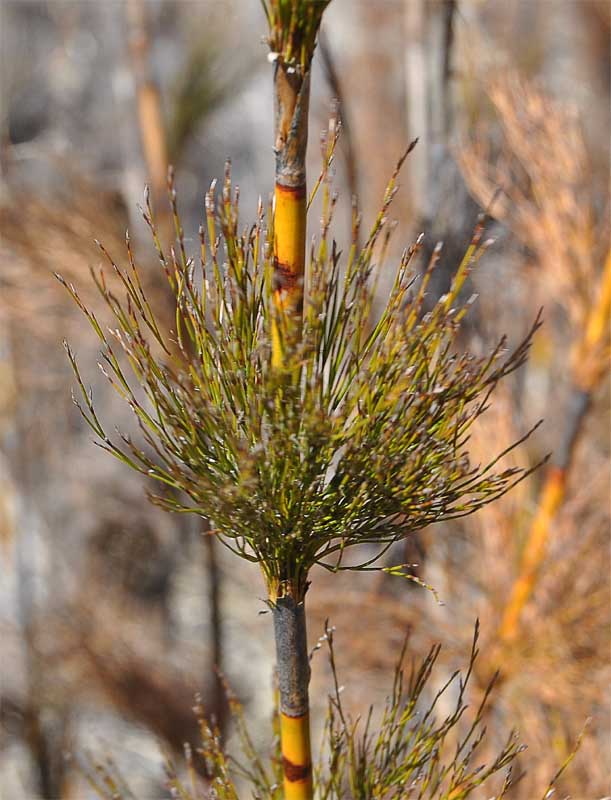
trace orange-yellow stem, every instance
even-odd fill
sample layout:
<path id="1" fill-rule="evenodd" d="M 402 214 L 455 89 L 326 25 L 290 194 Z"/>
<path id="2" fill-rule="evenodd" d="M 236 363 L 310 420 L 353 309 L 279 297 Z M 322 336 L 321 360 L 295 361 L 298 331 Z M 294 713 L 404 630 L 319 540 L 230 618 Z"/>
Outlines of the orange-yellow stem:
<path id="1" fill-rule="evenodd" d="M 157 87 L 151 80 L 138 86 L 138 110 L 144 154 L 150 181 L 152 185 L 154 196 L 158 204 L 165 190 L 168 172 L 168 156 L 164 122 L 161 109 L 160 95 Z"/>
<path id="2" fill-rule="evenodd" d="M 588 318 L 586 325 L 585 341 L 586 347 L 591 348 L 597 347 L 604 338 L 609 335 L 609 329 L 611 310 L 611 249 L 607 254 L 603 276 L 601 282 L 597 300 Z"/>
<path id="3" fill-rule="evenodd" d="M 532 592 L 539 568 L 545 554 L 550 524 L 564 497 L 566 477 L 565 470 L 561 468 L 552 468 L 546 480 L 538 510 L 531 526 L 523 558 L 520 574 L 513 587 L 510 599 L 506 607 L 499 632 L 500 638 L 504 641 L 514 640 L 518 632 L 519 619 L 523 608 Z"/>
<path id="4" fill-rule="evenodd" d="M 288 187 L 276 183 L 275 194 L 274 237 L 274 302 L 277 313 L 272 326 L 272 365 L 279 369 L 285 362 L 286 349 L 296 342 L 300 333 L 303 304 L 306 227 L 306 186 Z"/>
<path id="5" fill-rule="evenodd" d="M 549 472 L 544 485 L 536 514 L 531 525 L 518 578 L 515 582 L 499 628 L 500 641 L 509 642 L 515 639 L 518 633 L 521 614 L 534 589 L 538 573 L 545 557 L 551 522 L 564 501 L 568 473 L 572 463 L 572 456 L 592 394 L 605 370 L 607 353 L 604 349 L 609 336 L 611 305 L 611 250 L 607 255 L 597 300 L 592 307 L 586 321 L 584 334 L 575 351 L 576 356 L 573 363 L 574 407 L 566 428 L 564 441 L 559 449 L 558 462 Z"/>
<path id="6" fill-rule="evenodd" d="M 298 70 L 279 56 L 274 63 L 274 113 L 275 187 L 273 253 L 273 295 L 274 311 L 271 329 L 272 367 L 278 371 L 292 370 L 297 364 L 295 357 L 301 336 L 304 290 L 304 276 L 306 241 L 306 153 L 307 149 L 310 71 Z M 279 586 L 269 587 L 273 611 L 277 660 L 277 674 L 280 697 L 280 725 L 284 794 L 285 800 L 312 800 L 313 796 L 309 717 L 309 668 L 304 600 L 306 586 L 295 587 L 293 583 L 299 577 L 291 572 L 296 566 L 288 564 Z"/>
<path id="7" fill-rule="evenodd" d="M 285 800 L 310 800 L 313 795 L 309 714 L 305 714 L 299 717 L 291 717 L 281 712 L 280 721 L 282 756 L 284 783 L 284 794 Z"/>
<path id="8" fill-rule="evenodd" d="M 585 330 L 582 339 L 574 349 L 572 363 L 575 383 L 584 391 L 593 391 L 597 384 L 608 369 L 611 307 L 611 250 L 607 255 L 604 271 L 594 304 L 591 308 L 585 323 Z"/>
<path id="9" fill-rule="evenodd" d="M 159 206 L 165 194 L 168 171 L 168 151 L 165 125 L 162 111 L 160 91 L 152 76 L 150 57 L 150 37 L 145 0 L 127 0 L 127 17 L 132 67 L 136 82 L 138 117 L 141 139 L 149 181 L 151 182 L 154 202 Z"/>

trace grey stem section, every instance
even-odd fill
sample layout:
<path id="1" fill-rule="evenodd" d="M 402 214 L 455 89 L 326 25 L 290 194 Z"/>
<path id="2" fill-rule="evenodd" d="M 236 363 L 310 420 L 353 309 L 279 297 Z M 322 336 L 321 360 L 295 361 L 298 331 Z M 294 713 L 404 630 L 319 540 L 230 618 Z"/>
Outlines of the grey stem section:
<path id="1" fill-rule="evenodd" d="M 274 629 L 276 645 L 278 685 L 280 694 L 280 706 L 282 713 L 292 717 L 300 717 L 307 713 L 309 708 L 308 691 L 310 671 L 307 642 L 305 607 L 303 602 L 297 602 L 291 597 L 278 598 L 273 609 Z"/>

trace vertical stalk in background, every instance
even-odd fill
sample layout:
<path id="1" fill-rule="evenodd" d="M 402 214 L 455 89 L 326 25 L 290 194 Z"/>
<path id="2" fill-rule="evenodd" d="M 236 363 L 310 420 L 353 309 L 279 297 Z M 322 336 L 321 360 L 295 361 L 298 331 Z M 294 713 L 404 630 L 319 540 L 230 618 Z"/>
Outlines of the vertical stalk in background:
<path id="1" fill-rule="evenodd" d="M 419 140 L 419 158 L 409 165 L 410 199 L 420 224 L 423 220 L 428 226 L 435 221 L 444 199 L 443 195 L 447 180 L 448 164 L 452 162 L 450 151 L 451 137 L 455 119 L 452 85 L 453 35 L 456 6 L 455 0 L 442 0 L 436 4 L 422 0 L 406 0 L 404 18 L 406 44 L 405 51 L 406 122 L 409 141 Z M 464 191 L 458 199 L 462 204 Z"/>
<path id="2" fill-rule="evenodd" d="M 444 246 L 438 264 L 431 277 L 428 293 L 430 299 L 447 293 L 451 284 L 454 268 L 468 247 L 479 211 L 469 194 L 453 153 L 459 119 L 457 114 L 456 82 L 452 67 L 456 58 L 454 36 L 457 8 L 455 0 L 432 2 L 425 0 L 405 0 L 405 58 L 406 118 L 408 141 L 418 140 L 418 157 L 411 162 L 408 176 L 410 183 L 410 203 L 418 230 L 426 230 L 426 235 L 421 252 L 422 270 L 430 262 L 437 242 L 444 241 Z"/>
<path id="3" fill-rule="evenodd" d="M 332 95 L 332 100 L 338 104 L 338 115 L 341 122 L 342 138 L 342 144 L 341 149 L 344 154 L 346 177 L 352 203 L 350 211 L 352 224 L 353 211 L 356 201 L 359 196 L 359 179 L 358 160 L 353 140 L 351 127 L 348 121 L 347 105 L 341 79 L 337 69 L 334 56 L 328 41 L 321 31 L 319 39 L 319 48 L 321 60 L 327 82 Z M 355 244 L 357 251 L 361 247 L 358 228 L 355 232 Z"/>
<path id="4" fill-rule="evenodd" d="M 275 157 L 274 269 L 273 292 L 277 313 L 272 332 L 272 362 L 274 367 L 279 368 L 284 364 L 287 348 L 293 347 L 299 337 L 303 305 L 303 280 L 305 264 L 306 224 L 306 168 L 305 164 L 308 130 L 309 92 L 309 70 L 302 74 L 278 57 L 274 65 Z"/>
<path id="5" fill-rule="evenodd" d="M 611 251 L 607 256 L 597 303 L 590 309 L 584 334 L 574 351 L 572 385 L 568 402 L 567 419 L 562 440 L 546 477 L 536 512 L 528 534 L 519 573 L 513 585 L 509 600 L 505 608 L 499 631 L 500 642 L 512 642 L 517 638 L 521 614 L 532 593 L 547 550 L 551 524 L 556 514 L 564 502 L 568 477 L 573 461 L 574 451 L 595 392 L 605 371 L 608 360 L 608 344 L 605 349 L 605 341 L 608 337 L 611 312 Z"/>
<path id="6" fill-rule="evenodd" d="M 156 211 L 157 227 L 162 241 L 172 240 L 179 232 L 176 208 L 168 206 L 167 199 L 170 172 L 167 129 L 163 115 L 161 95 L 158 84 L 155 80 L 151 60 L 151 37 L 150 22 L 145 0 L 128 0 L 126 5 L 130 62 L 136 90 L 139 133 L 154 207 Z M 220 604 L 221 578 L 217 560 L 215 538 L 206 519 L 203 533 L 206 552 L 206 575 L 209 605 L 209 621 L 211 632 L 209 672 L 216 676 L 214 701 L 218 728 L 223 732 L 227 709 L 224 689 L 221 678 L 223 645 Z M 174 314 L 173 297 L 169 307 Z"/>
<path id="7" fill-rule="evenodd" d="M 210 638 L 210 646 L 209 669 L 211 675 L 215 675 L 213 705 L 215 712 L 216 721 L 219 731 L 224 732 L 228 709 L 225 689 L 222 678 L 223 668 L 223 634 L 221 604 L 222 581 L 217 554 L 217 544 L 209 521 L 205 519 L 203 534 L 205 546 L 205 578 L 207 585 L 209 612 Z"/>
<path id="8" fill-rule="evenodd" d="M 166 130 L 163 117 L 160 92 L 152 74 L 150 59 L 150 39 L 148 23 L 144 0 L 127 0 L 127 16 L 131 62 L 135 80 L 140 135 L 147 172 L 151 185 L 155 208 L 161 208 L 161 200 L 165 197 L 168 169 L 168 154 Z"/>
<path id="9" fill-rule="evenodd" d="M 410 189 L 410 201 L 419 219 L 429 219 L 432 211 L 429 198 L 430 142 L 430 103 L 427 99 L 429 81 L 428 76 L 427 37 L 427 10 L 424 0 L 405 0 L 405 58 L 404 62 L 407 106 L 407 128 L 408 140 L 419 139 L 419 157 L 409 164 L 408 178 Z"/>
<path id="10" fill-rule="evenodd" d="M 14 545 L 16 574 L 15 597 L 16 622 L 20 633 L 22 676 L 25 691 L 23 708 L 19 710 L 22 742 L 29 752 L 34 778 L 40 797 L 46 800 L 61 796 L 66 786 L 67 771 L 63 751 L 69 735 L 70 721 L 70 709 L 59 694 L 52 706 L 48 701 L 50 682 L 43 649 L 40 587 L 44 586 L 46 598 L 54 601 L 52 576 L 55 563 L 51 547 L 49 564 L 46 569 L 38 556 L 42 546 L 49 546 L 49 529 L 45 530 L 44 515 L 36 503 L 37 492 L 35 460 L 28 457 L 32 450 L 31 427 L 36 401 L 18 358 L 20 344 L 16 330 L 8 328 L 6 332 L 7 363 L 5 372 L 9 404 L 13 404 L 12 424 L 7 427 L 7 434 L 2 441 L 14 479 L 14 485 L 21 488 L 15 502 Z M 27 347 L 21 355 L 27 359 Z M 5 480 L 4 491 L 9 488 Z"/>

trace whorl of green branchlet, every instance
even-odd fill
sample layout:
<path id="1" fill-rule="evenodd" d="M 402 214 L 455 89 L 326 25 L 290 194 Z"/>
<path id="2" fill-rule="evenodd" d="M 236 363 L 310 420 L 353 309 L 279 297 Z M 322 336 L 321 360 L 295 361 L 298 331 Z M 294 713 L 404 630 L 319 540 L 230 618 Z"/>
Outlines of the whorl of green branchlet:
<path id="1" fill-rule="evenodd" d="M 331 0 L 261 0 L 267 18 L 269 29 L 268 42 L 272 56 L 280 59 L 288 66 L 293 68 L 303 74 L 309 69 L 316 45 L 316 39 L 323 15 Z"/>
<path id="2" fill-rule="evenodd" d="M 298 599 L 304 595 L 309 569 L 317 563 L 331 570 L 356 567 L 342 562 L 346 548 L 367 542 L 381 551 L 402 535 L 434 522 L 467 515 L 503 494 L 527 473 L 523 470 L 494 470 L 500 456 L 492 448 L 488 464 L 470 464 L 467 448 L 470 431 L 498 382 L 524 362 L 537 321 L 522 343 L 507 355 L 503 341 L 483 359 L 458 351 L 459 326 L 469 304 L 458 299 L 469 272 L 483 251 L 480 225 L 448 293 L 426 314 L 422 307 L 433 263 L 420 280 L 409 269 L 418 244 L 403 253 L 385 309 L 374 320 L 375 275 L 381 271 L 390 232 L 387 215 L 399 169 L 388 186 L 382 210 L 362 250 L 356 248 L 358 221 L 355 213 L 353 242 L 342 270 L 340 254 L 328 235 L 334 202 L 325 176 L 321 235 L 312 252 L 308 269 L 302 343 L 287 363 L 285 375 L 270 369 L 270 330 L 275 308 L 271 300 L 272 254 L 262 206 L 254 225 L 239 232 L 238 199 L 227 172 L 218 206 L 213 187 L 206 197 L 207 227 L 201 230 L 201 262 L 198 269 L 188 257 L 172 191 L 178 249 L 167 256 L 161 249 L 149 208 L 144 213 L 176 303 L 175 330 L 161 331 L 143 291 L 128 240 L 128 270 L 121 270 L 103 249 L 122 285 L 123 299 L 110 290 L 101 271 L 96 285 L 116 322 L 108 333 L 69 287 L 103 344 L 101 369 L 136 414 L 145 445 L 141 446 L 129 437 L 109 438 L 79 374 L 74 355 L 68 350 L 85 402 L 82 412 L 99 439 L 102 447 L 138 471 L 175 490 L 153 498 L 168 510 L 199 513 L 211 519 L 222 541 L 237 554 L 261 565 L 272 598 L 287 593 Z"/>

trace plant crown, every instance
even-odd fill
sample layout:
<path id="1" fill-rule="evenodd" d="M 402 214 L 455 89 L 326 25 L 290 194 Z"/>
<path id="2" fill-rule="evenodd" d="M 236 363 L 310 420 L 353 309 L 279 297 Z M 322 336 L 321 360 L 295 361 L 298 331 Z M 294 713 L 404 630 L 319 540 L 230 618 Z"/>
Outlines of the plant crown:
<path id="1" fill-rule="evenodd" d="M 269 36 L 267 40 L 272 58 L 281 60 L 286 66 L 303 75 L 309 68 L 315 49 L 317 36 L 323 14 L 332 0 L 261 0 L 269 28 Z"/>
<path id="2" fill-rule="evenodd" d="M 270 329 L 278 314 L 271 299 L 273 214 L 265 215 L 260 201 L 256 223 L 241 230 L 238 219 L 239 189 L 233 189 L 228 167 L 218 204 L 214 184 L 206 196 L 206 228 L 202 227 L 199 266 L 187 255 L 172 177 L 169 184 L 178 245 L 165 255 L 148 204 L 143 212 L 175 302 L 175 329 L 162 331 L 144 291 L 128 237 L 128 269 L 121 269 L 101 245 L 119 283 L 122 297 L 110 287 L 102 270 L 93 278 L 115 322 L 107 331 L 71 285 L 67 286 L 102 342 L 101 369 L 136 416 L 144 442 L 122 434 L 111 438 L 100 420 L 70 348 L 66 345 L 85 403 L 77 404 L 105 450 L 167 488 L 153 497 L 153 501 L 175 512 L 194 512 L 210 518 L 222 542 L 242 557 L 261 565 L 272 599 L 286 593 L 303 598 L 310 568 L 317 563 L 330 570 L 375 568 L 374 560 L 399 537 L 437 521 L 464 516 L 502 495 L 528 473 L 522 469 L 498 470 L 496 466 L 503 453 L 494 453 L 487 464 L 471 464 L 466 450 L 470 431 L 500 380 L 524 363 L 539 317 L 517 349 L 506 353 L 504 339 L 484 358 L 457 350 L 461 322 L 471 302 L 459 299 L 468 276 L 486 248 L 480 224 L 448 291 L 425 313 L 425 293 L 440 247 L 419 279 L 411 267 L 420 243 L 405 250 L 394 272 L 392 287 L 381 313 L 374 314 L 377 282 L 383 271 L 392 228 L 387 217 L 404 155 L 389 183 L 380 212 L 362 248 L 357 248 L 359 217 L 354 209 L 352 244 L 344 260 L 329 232 L 336 200 L 329 179 L 338 125 L 323 143 L 324 167 L 314 190 L 323 185 L 321 232 L 311 249 L 307 273 L 302 338 L 280 371 L 270 366 Z M 344 561 L 345 550 L 357 544 L 374 545 L 362 561 Z"/>

